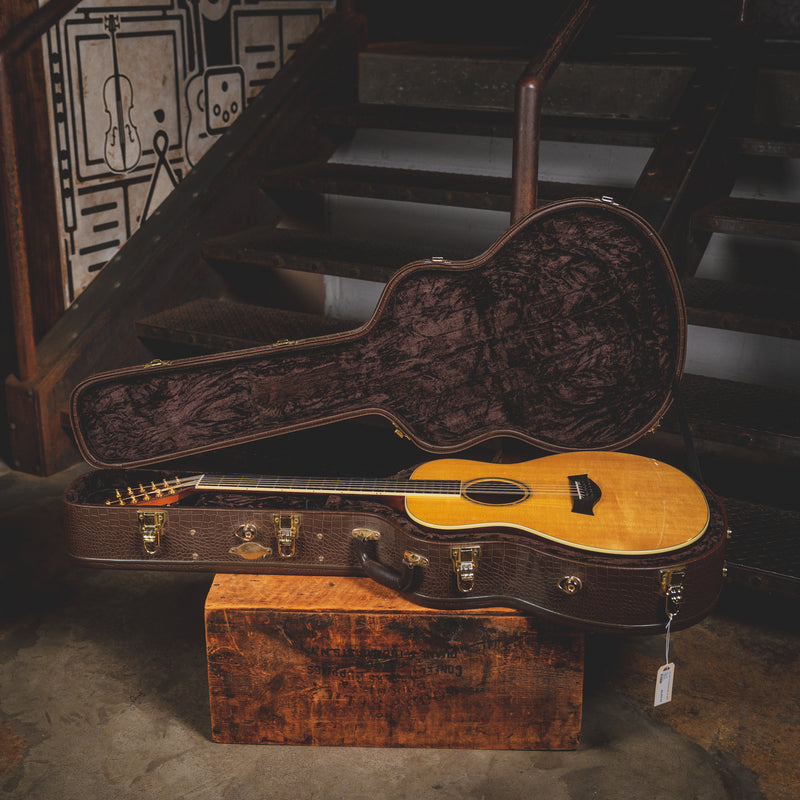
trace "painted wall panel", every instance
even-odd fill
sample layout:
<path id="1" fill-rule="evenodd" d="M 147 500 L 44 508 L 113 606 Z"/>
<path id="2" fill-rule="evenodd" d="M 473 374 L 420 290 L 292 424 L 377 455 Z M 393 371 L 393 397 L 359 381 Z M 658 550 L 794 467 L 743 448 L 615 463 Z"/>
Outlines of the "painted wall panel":
<path id="1" fill-rule="evenodd" d="M 48 33 L 44 43 L 54 159 L 53 168 L 57 193 L 65 303 L 70 304 L 232 123 L 334 6 L 335 0 L 85 0 Z"/>

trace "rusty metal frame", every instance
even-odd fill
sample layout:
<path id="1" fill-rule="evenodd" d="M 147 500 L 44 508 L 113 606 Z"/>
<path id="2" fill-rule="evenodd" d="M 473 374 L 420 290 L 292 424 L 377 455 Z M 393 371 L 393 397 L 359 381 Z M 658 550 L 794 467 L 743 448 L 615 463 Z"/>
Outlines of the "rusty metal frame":
<path id="1" fill-rule="evenodd" d="M 512 223 L 517 221 L 535 209 L 538 201 L 538 175 L 543 95 L 547 83 L 569 47 L 574 41 L 600 0 L 576 0 L 566 9 L 550 32 L 545 46 L 536 58 L 530 62 L 517 83 L 515 105 L 515 132 L 513 146 L 512 181 Z"/>
<path id="2" fill-rule="evenodd" d="M 11 295 L 17 356 L 18 377 L 24 382 L 36 373 L 37 363 L 29 268 L 22 205 L 22 190 L 19 168 L 17 127 L 13 77 L 16 58 L 78 4 L 79 0 L 51 0 L 6 34 L 0 41 L 0 185 L 7 244 Z"/>

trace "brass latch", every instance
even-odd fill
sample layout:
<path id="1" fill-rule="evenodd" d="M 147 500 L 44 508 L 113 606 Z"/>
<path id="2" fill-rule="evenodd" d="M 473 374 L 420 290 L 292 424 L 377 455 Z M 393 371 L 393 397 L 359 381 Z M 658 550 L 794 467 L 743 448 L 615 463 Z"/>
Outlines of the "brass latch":
<path id="1" fill-rule="evenodd" d="M 475 545 L 466 547 L 455 546 L 451 548 L 451 558 L 456 577 L 456 581 L 458 590 L 463 593 L 471 592 L 474 586 L 474 582 L 478 558 L 480 554 L 480 546 Z"/>
<path id="2" fill-rule="evenodd" d="M 155 511 L 138 511 L 138 522 L 145 552 L 150 555 L 155 555 L 159 553 L 161 549 L 161 540 L 165 524 L 166 515 L 165 512 Z"/>
<path id="3" fill-rule="evenodd" d="M 300 515 L 292 514 L 276 514 L 273 518 L 277 539 L 278 553 L 281 558 L 290 558 L 294 556 L 296 551 L 296 543 L 299 533 L 301 519 Z"/>
<path id="4" fill-rule="evenodd" d="M 677 570 L 661 570 L 659 574 L 661 595 L 665 597 L 665 612 L 668 616 L 677 614 L 680 606 L 683 600 L 684 582 L 686 573 L 684 569 Z"/>

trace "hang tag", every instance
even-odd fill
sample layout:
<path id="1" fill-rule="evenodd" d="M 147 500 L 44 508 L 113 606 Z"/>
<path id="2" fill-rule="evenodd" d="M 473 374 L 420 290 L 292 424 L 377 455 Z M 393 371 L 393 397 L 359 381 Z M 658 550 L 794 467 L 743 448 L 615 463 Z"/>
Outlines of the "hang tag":
<path id="1" fill-rule="evenodd" d="M 669 614 L 665 630 L 665 664 L 659 668 L 657 675 L 654 702 L 654 707 L 670 702 L 672 698 L 672 693 L 675 669 L 675 664 L 669 661 L 669 656 L 670 634 L 671 624 L 674 614 Z"/>
<path id="2" fill-rule="evenodd" d="M 672 698 L 673 680 L 674 679 L 675 667 L 674 663 L 669 663 L 664 665 L 658 670 L 655 691 L 654 706 L 658 706 L 670 702 Z"/>

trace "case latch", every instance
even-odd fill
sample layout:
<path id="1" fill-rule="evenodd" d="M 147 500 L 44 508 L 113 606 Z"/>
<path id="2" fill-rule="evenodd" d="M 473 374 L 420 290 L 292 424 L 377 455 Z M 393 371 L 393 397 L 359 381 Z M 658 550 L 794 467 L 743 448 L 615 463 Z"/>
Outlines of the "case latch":
<path id="1" fill-rule="evenodd" d="M 458 590 L 463 593 L 468 593 L 473 590 L 478 558 L 480 554 L 480 545 L 461 547 L 457 546 L 451 547 L 451 558 L 456 577 L 456 582 Z"/>
<path id="2" fill-rule="evenodd" d="M 273 519 L 277 538 L 277 545 L 278 553 L 281 558 L 290 558 L 294 556 L 296 551 L 296 543 L 299 533 L 301 519 L 300 515 L 292 514 L 276 514 Z"/>
<path id="3" fill-rule="evenodd" d="M 665 597 L 665 612 L 668 616 L 677 614 L 683 601 L 684 583 L 686 573 L 684 569 L 678 569 L 674 570 L 661 570 L 659 574 L 661 594 Z"/>
<path id="4" fill-rule="evenodd" d="M 161 541 L 165 523 L 166 516 L 165 512 L 155 511 L 138 511 L 138 522 L 145 552 L 150 555 L 155 555 L 159 553 L 161 549 Z"/>

